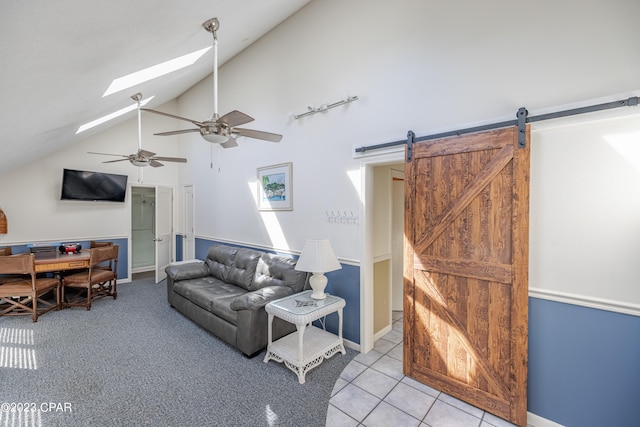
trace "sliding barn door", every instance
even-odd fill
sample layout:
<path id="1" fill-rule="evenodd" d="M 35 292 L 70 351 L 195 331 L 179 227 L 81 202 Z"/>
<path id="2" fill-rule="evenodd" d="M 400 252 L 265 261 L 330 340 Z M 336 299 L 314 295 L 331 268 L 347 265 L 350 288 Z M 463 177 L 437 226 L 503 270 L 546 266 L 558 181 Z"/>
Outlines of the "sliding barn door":
<path id="1" fill-rule="evenodd" d="M 529 192 L 529 128 L 525 148 L 518 148 L 518 129 L 514 127 L 413 144 L 413 159 L 406 164 L 405 199 L 405 232 L 404 373 L 409 376 L 518 425 L 526 426 L 527 356 L 528 330 L 528 214 Z"/>

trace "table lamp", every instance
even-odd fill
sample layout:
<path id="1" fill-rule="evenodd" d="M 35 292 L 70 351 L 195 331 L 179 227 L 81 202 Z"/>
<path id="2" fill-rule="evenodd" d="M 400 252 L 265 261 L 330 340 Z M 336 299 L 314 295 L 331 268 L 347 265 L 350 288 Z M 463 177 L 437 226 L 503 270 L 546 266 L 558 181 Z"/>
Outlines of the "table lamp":
<path id="1" fill-rule="evenodd" d="M 320 300 L 327 298 L 324 292 L 328 279 L 323 273 L 341 269 L 341 266 L 331 247 L 330 243 L 328 239 L 310 239 L 305 242 L 304 247 L 295 267 L 296 270 L 314 273 L 309 280 L 313 292 L 311 298 Z"/>

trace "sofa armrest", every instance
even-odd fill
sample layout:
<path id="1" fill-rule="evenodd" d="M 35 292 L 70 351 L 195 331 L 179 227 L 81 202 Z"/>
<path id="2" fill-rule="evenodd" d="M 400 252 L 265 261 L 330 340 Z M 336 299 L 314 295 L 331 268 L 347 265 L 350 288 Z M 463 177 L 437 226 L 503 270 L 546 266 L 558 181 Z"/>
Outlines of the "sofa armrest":
<path id="1" fill-rule="evenodd" d="M 191 262 L 189 263 L 180 264 L 172 265 L 166 267 L 165 271 L 168 277 L 170 277 L 172 281 L 186 280 L 204 277 L 210 275 L 209 267 L 203 262 Z"/>
<path id="2" fill-rule="evenodd" d="M 230 307 L 231 309 L 236 311 L 245 310 L 256 310 L 264 306 L 271 301 L 291 295 L 294 293 L 292 289 L 287 286 L 269 286 L 239 296 L 232 301 Z"/>

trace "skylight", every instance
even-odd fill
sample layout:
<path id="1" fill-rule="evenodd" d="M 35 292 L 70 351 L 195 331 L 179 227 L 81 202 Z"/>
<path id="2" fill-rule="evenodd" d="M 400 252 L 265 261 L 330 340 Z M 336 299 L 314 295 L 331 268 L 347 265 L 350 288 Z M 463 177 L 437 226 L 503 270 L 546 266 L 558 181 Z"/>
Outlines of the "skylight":
<path id="1" fill-rule="evenodd" d="M 137 109 L 137 103 L 131 105 L 109 114 L 92 121 L 84 124 L 80 126 L 76 132 L 77 135 L 82 132 L 104 123 L 129 112 Z M 140 105 L 143 106 L 153 99 L 155 97 L 152 96 L 140 102 Z"/>
<path id="2" fill-rule="evenodd" d="M 212 47 L 208 47 L 203 49 L 181 56 L 147 68 L 113 80 L 109 87 L 103 95 L 105 97 L 109 95 L 134 86 L 192 65 Z"/>

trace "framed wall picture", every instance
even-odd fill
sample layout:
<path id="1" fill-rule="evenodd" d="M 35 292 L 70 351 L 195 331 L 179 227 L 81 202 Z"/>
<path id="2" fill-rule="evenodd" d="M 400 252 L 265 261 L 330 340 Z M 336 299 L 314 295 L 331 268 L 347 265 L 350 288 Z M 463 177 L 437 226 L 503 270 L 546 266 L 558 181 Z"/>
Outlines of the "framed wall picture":
<path id="1" fill-rule="evenodd" d="M 260 211 L 293 210 L 292 173 L 292 162 L 281 164 L 263 167 L 257 169 L 257 178 L 259 190 L 258 193 L 258 207 Z"/>

